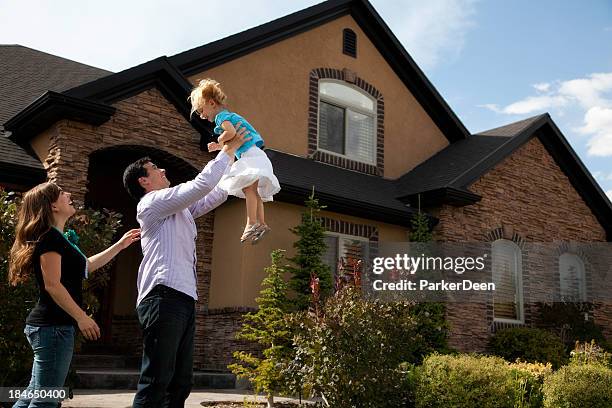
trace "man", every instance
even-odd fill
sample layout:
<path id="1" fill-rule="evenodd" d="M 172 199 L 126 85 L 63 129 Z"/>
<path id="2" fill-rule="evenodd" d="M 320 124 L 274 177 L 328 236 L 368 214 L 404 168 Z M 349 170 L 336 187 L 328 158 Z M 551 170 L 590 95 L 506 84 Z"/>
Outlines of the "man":
<path id="1" fill-rule="evenodd" d="M 227 199 L 227 193 L 216 186 L 223 175 L 228 172 L 237 149 L 245 142 L 246 128 L 241 128 L 236 137 L 226 144 L 216 158 L 210 161 L 193 180 L 171 187 L 164 170 L 159 168 L 148 158 L 143 158 L 126 167 L 123 177 L 124 186 L 130 195 L 139 201 L 137 207 L 137 220 L 141 228 L 141 241 L 143 257 L 138 274 L 137 314 L 143 333 L 143 352 L 141 372 L 133 407 L 182 407 L 191 390 L 195 325 L 195 303 L 197 299 L 196 258 L 195 242 L 197 233 L 194 219 L 211 211 Z"/>

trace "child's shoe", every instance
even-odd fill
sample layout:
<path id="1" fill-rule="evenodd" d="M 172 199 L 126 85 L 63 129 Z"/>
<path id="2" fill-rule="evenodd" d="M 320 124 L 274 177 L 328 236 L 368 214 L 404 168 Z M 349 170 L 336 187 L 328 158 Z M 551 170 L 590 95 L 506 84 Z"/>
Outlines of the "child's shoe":
<path id="1" fill-rule="evenodd" d="M 260 225 L 261 224 L 257 223 L 246 227 L 240 239 L 240 242 L 243 243 L 247 240 L 254 237 L 257 232 Z"/>
<path id="2" fill-rule="evenodd" d="M 251 239 L 252 243 L 252 244 L 256 244 L 267 232 L 271 231 L 271 229 L 268 225 L 264 224 L 259 224 L 259 226 L 254 234 Z"/>

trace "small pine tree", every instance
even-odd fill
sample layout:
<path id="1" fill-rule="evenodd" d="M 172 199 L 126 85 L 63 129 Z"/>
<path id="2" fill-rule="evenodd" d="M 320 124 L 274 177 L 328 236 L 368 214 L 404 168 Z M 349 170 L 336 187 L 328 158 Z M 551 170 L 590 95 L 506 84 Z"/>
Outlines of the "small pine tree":
<path id="1" fill-rule="evenodd" d="M 411 308 L 411 314 L 416 320 L 418 324 L 418 332 L 427 340 L 427 344 L 431 351 L 440 351 L 444 352 L 448 351 L 448 345 L 447 343 L 449 328 L 446 318 L 446 308 L 445 303 L 439 302 L 418 302 Z M 413 217 L 411 221 L 411 231 L 409 234 L 409 241 L 417 243 L 415 247 L 420 247 L 423 253 L 428 253 L 428 243 L 433 241 L 433 235 L 430 230 L 427 216 L 421 210 L 419 194 L 419 199 L 418 212 Z"/>
<path id="2" fill-rule="evenodd" d="M 325 299 L 332 291 L 332 276 L 329 266 L 322 262 L 322 257 L 327 249 L 324 237 L 325 229 L 320 220 L 319 214 L 323 207 L 314 196 L 314 187 L 312 193 L 305 202 L 306 210 L 302 215 L 301 224 L 289 230 L 299 237 L 293 245 L 297 252 L 295 256 L 289 259 L 294 265 L 287 268 L 291 275 L 290 286 L 296 293 L 295 304 L 298 310 L 305 310 L 309 307 L 311 294 L 310 282 L 314 277 L 319 279 L 321 298 Z"/>
<path id="3" fill-rule="evenodd" d="M 419 198 L 419 205 L 417 214 L 414 215 L 411 220 L 411 230 L 409 234 L 409 242 L 429 242 L 433 240 L 433 236 L 430 230 L 427 216 L 421 211 L 420 204 L 420 195 Z"/>
<path id="4" fill-rule="evenodd" d="M 255 313 L 248 313 L 244 316 L 245 322 L 235 338 L 255 342 L 263 346 L 263 357 L 258 357 L 249 352 L 237 351 L 233 353 L 234 358 L 240 362 L 227 366 L 231 371 L 239 377 L 246 378 L 252 383 L 256 393 L 264 392 L 268 399 L 268 407 L 274 407 L 273 395 L 284 390 L 284 381 L 281 373 L 284 362 L 289 360 L 287 356 L 291 349 L 291 334 L 285 321 L 285 316 L 290 312 L 291 304 L 287 297 L 287 283 L 283 280 L 284 268 L 280 265 L 284 258 L 283 250 L 277 249 L 271 253 L 272 262 L 271 266 L 265 268 L 266 276 L 262 283 L 262 289 L 256 301 L 259 310 Z"/>

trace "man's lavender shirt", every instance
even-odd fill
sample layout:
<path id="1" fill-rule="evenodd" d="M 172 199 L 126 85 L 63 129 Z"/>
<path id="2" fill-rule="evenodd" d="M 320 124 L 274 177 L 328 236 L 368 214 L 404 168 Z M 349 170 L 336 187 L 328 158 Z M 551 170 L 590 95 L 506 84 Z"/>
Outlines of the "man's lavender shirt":
<path id="1" fill-rule="evenodd" d="M 233 159 L 224 152 L 220 152 L 215 159 L 210 161 L 195 179 L 172 187 L 149 192 L 142 197 L 137 206 L 137 219 L 141 229 L 141 242 L 143 258 L 139 268 L 137 285 L 138 291 L 137 306 L 155 285 L 162 284 L 184 293 L 197 300 L 196 257 L 195 243 L 197 232 L 194 219 L 211 211 L 227 199 L 227 193 L 216 186 L 220 179 L 230 168 Z"/>

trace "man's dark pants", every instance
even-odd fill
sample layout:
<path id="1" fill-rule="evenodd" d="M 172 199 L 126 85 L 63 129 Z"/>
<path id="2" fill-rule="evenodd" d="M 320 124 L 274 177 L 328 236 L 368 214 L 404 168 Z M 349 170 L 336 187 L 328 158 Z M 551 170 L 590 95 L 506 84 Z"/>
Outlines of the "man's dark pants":
<path id="1" fill-rule="evenodd" d="M 172 408 L 183 407 L 192 387 L 194 338 L 195 328 L 195 302 L 193 298 L 181 292 L 162 285 L 158 285 L 141 301 L 136 310 L 143 333 L 143 353 L 140 377 L 133 405 L 134 408 L 165 407 Z"/>

